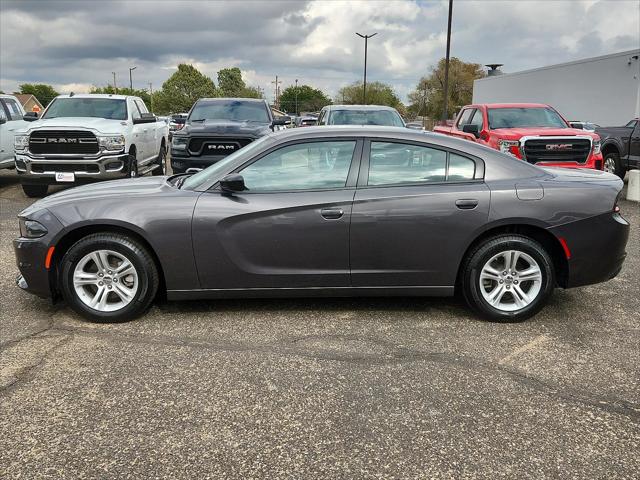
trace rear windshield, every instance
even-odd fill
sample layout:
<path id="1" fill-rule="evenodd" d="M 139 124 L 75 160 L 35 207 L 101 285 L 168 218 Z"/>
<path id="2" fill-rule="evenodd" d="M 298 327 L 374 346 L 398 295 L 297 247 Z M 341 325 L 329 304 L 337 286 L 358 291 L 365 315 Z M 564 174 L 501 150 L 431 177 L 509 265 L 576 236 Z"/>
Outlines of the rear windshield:
<path id="1" fill-rule="evenodd" d="M 190 114 L 189 119 L 190 122 L 204 120 L 228 120 L 241 122 L 245 121 L 250 122 L 270 123 L 270 118 L 265 104 L 261 102 L 246 102 L 234 100 L 217 100 L 219 101 L 201 102 L 196 104 Z"/>
<path id="2" fill-rule="evenodd" d="M 51 103 L 42 118 L 73 117 L 91 117 L 118 120 L 127 120 L 127 114 L 126 101 L 122 99 L 98 98 L 57 98 Z"/>
<path id="3" fill-rule="evenodd" d="M 520 108 L 513 107 L 511 108 L 492 108 L 488 109 L 488 120 L 490 129 L 534 127 L 567 128 L 567 125 L 557 112 L 549 108 L 526 107 Z"/>
<path id="4" fill-rule="evenodd" d="M 331 113 L 328 123 L 330 125 L 367 125 L 390 126 L 403 127 L 404 124 L 400 116 L 397 112 L 390 110 L 336 110 Z"/>

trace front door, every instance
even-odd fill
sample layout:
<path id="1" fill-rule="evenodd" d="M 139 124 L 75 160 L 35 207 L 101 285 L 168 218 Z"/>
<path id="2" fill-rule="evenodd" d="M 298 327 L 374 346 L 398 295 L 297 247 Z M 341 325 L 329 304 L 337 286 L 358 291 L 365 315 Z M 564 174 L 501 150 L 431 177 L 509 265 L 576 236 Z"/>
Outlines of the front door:
<path id="1" fill-rule="evenodd" d="M 454 285 L 461 256 L 473 235 L 486 223 L 489 210 L 489 190 L 482 180 L 484 172 L 483 161 L 439 148 L 394 141 L 373 141 L 365 146 L 363 163 L 352 213 L 350 251 L 353 287 L 390 287 L 405 286 L 450 287 Z"/>
<path id="2" fill-rule="evenodd" d="M 201 194 L 196 206 L 193 223 L 193 241 L 201 288 L 212 289 L 345 287 L 349 285 L 349 228 L 357 171 L 355 157 L 359 163 L 360 142 L 354 139 L 337 139 L 329 141 L 301 141 L 276 148 L 236 171 L 243 176 L 247 190 L 233 195 L 223 194 L 217 189 Z"/>

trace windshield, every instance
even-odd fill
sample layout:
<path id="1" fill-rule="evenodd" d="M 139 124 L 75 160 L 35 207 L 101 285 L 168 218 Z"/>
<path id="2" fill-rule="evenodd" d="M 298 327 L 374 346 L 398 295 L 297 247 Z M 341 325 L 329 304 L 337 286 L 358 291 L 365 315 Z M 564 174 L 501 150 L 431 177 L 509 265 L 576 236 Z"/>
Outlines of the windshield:
<path id="1" fill-rule="evenodd" d="M 127 120 L 127 114 L 126 101 L 122 99 L 98 98 L 59 98 L 52 101 L 42 118 L 73 117 L 91 117 L 118 120 Z"/>
<path id="2" fill-rule="evenodd" d="M 187 178 L 183 183 L 182 188 L 189 189 L 194 189 L 201 185 L 208 183 L 213 180 L 215 181 L 219 175 L 226 172 L 230 165 L 234 163 L 237 158 L 244 156 L 248 156 L 257 149 L 271 137 L 267 135 L 260 138 L 247 145 L 207 168 Z"/>
<path id="3" fill-rule="evenodd" d="M 245 121 L 266 123 L 270 123 L 270 118 L 265 104 L 261 102 L 246 102 L 235 100 L 218 100 L 216 101 L 210 101 L 200 102 L 195 105 L 189 117 L 189 121 L 208 120 L 227 120 L 240 122 Z"/>
<path id="4" fill-rule="evenodd" d="M 390 126 L 403 127 L 404 124 L 400 116 L 397 112 L 390 110 L 336 110 L 331 113 L 328 124 L 331 125 L 367 125 Z"/>
<path id="5" fill-rule="evenodd" d="M 488 120 L 490 129 L 533 127 L 567 128 L 567 125 L 557 112 L 549 108 L 532 108 L 528 107 L 518 108 L 514 107 L 512 108 L 498 108 L 488 109 Z"/>

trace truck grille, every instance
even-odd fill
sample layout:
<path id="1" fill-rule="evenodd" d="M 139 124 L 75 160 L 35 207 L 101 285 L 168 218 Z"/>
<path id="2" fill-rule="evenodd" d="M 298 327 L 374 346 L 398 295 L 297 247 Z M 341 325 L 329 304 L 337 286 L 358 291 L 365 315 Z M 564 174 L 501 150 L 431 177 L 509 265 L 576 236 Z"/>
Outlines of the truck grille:
<path id="1" fill-rule="evenodd" d="M 95 154 L 99 152 L 98 141 L 93 133 L 86 131 L 64 131 L 43 130 L 31 133 L 29 141 L 29 152 L 36 154 Z"/>
<path id="2" fill-rule="evenodd" d="M 251 143 L 253 139 L 249 138 L 230 138 L 218 137 L 220 138 L 195 137 L 190 140 L 189 145 L 189 152 L 192 156 L 209 155 L 228 155 Z"/>
<path id="3" fill-rule="evenodd" d="M 525 140 L 523 151 L 526 161 L 533 164 L 540 162 L 568 162 L 585 163 L 590 153 L 591 147 L 591 141 L 587 139 L 569 137 L 565 138 L 546 139 L 542 138 L 531 139 Z"/>

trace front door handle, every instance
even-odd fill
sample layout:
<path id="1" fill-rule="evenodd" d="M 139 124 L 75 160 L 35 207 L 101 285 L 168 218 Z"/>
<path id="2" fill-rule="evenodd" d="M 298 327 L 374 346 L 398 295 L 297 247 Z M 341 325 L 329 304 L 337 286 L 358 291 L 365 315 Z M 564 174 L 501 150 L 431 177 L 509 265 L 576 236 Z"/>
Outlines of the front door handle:
<path id="1" fill-rule="evenodd" d="M 455 202 L 457 208 L 462 209 L 474 209 L 479 203 L 480 202 L 476 199 L 460 199 Z"/>
<path id="2" fill-rule="evenodd" d="M 344 213 L 343 209 L 337 208 L 326 208 L 321 210 L 321 214 L 323 218 L 328 219 L 338 219 L 342 217 Z"/>

